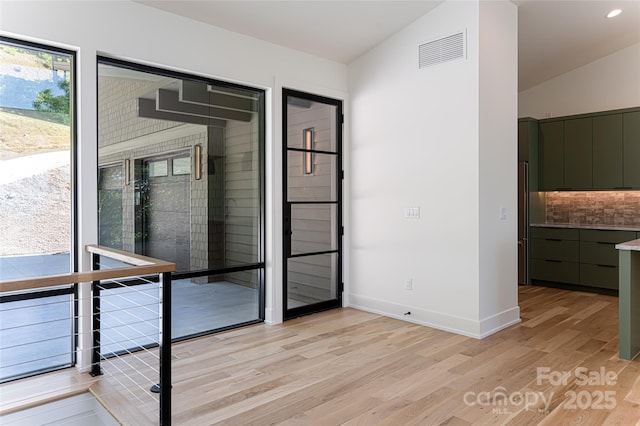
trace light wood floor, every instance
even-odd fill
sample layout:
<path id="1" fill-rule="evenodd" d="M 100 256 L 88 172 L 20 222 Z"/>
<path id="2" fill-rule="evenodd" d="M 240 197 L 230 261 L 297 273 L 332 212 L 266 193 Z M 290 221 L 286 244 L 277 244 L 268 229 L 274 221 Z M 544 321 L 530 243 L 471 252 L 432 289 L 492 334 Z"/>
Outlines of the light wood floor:
<path id="1" fill-rule="evenodd" d="M 521 287 L 519 292 L 522 322 L 485 339 L 477 340 L 352 309 L 335 310 L 296 319 L 277 326 L 257 325 L 173 345 L 173 425 L 265 425 L 272 424 L 295 425 L 469 425 L 498 424 L 521 425 L 640 425 L 640 357 L 631 362 L 617 358 L 617 297 L 536 287 Z M 156 416 L 154 400 L 146 404 L 129 397 L 108 396 L 108 375 L 92 385 L 95 393 L 101 396 L 126 425 L 154 424 Z M 71 370 L 3 386 L 0 410 L 8 410 L 29 392 L 36 392 L 35 382 L 73 374 Z M 543 367 L 553 377 L 563 371 L 571 374 L 564 383 L 554 384 L 536 372 Z M 581 384 L 576 372 L 599 379 L 603 372 L 610 383 Z M 83 380 L 74 378 L 76 386 Z"/>

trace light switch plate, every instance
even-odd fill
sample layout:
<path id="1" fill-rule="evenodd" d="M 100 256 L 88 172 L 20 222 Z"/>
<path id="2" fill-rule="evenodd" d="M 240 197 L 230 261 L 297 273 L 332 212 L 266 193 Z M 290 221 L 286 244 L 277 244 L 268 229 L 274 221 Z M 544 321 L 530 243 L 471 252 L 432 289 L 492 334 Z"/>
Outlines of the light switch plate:
<path id="1" fill-rule="evenodd" d="M 420 217 L 420 207 L 407 207 L 405 210 L 405 218 L 410 219 L 419 219 Z"/>
<path id="2" fill-rule="evenodd" d="M 500 219 L 502 220 L 506 220 L 508 217 L 508 209 L 505 207 L 500 207 Z"/>

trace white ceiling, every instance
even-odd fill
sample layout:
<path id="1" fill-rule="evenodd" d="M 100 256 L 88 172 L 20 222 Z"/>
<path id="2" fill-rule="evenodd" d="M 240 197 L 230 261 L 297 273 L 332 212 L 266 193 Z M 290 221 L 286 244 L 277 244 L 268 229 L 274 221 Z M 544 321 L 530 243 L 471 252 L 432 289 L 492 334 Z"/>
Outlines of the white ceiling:
<path id="1" fill-rule="evenodd" d="M 613 0 L 605 1 L 583 0 L 562 1 L 514 0 L 519 9 L 519 38 L 518 42 L 519 56 L 519 90 L 524 90 L 558 75 L 562 74 L 636 43 L 640 42 L 640 0 Z M 624 12 L 613 19 L 606 19 L 605 15 L 614 8 L 621 8 Z"/>
<path id="2" fill-rule="evenodd" d="M 301 1 L 262 1 L 174 0 L 139 0 L 138 2 L 182 16 L 339 62 L 347 64 L 400 29 L 427 13 L 443 1 L 415 0 Z M 519 7 L 519 87 L 521 91 L 631 45 L 640 42 L 640 0 L 554 0 L 512 0 Z M 623 9 L 623 13 L 614 19 L 605 19 L 604 14 L 616 7 Z"/>

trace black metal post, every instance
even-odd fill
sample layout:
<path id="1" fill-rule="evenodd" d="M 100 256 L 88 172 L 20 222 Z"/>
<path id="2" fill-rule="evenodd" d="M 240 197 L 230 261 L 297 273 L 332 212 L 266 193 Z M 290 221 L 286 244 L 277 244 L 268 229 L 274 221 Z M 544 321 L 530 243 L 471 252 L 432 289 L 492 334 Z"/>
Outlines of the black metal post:
<path id="1" fill-rule="evenodd" d="M 160 306 L 162 317 L 160 323 L 159 348 L 160 394 L 160 414 L 160 425 L 171 425 L 171 278 L 171 272 L 166 272 L 162 274 L 159 284 L 161 293 L 161 306 Z"/>
<path id="2" fill-rule="evenodd" d="M 91 302 L 92 306 L 92 365 L 90 374 L 93 376 L 97 376 L 102 374 L 100 362 L 101 358 L 100 331 L 100 280 L 92 282 Z M 92 270 L 100 270 L 100 256 L 93 253 L 91 254 L 92 262 Z"/>

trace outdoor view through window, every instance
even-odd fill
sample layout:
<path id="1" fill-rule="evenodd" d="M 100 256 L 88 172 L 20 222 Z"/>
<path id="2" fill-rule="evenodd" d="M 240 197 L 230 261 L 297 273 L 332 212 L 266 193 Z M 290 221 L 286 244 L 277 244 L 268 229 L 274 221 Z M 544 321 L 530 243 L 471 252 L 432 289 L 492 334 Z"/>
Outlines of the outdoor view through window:
<path id="1" fill-rule="evenodd" d="M 71 56 L 2 43 L 0 50 L 0 280 L 64 273 L 70 270 L 71 226 L 71 139 L 70 96 Z"/>
<path id="2" fill-rule="evenodd" d="M 73 96 L 73 54 L 2 38 L 0 42 L 0 281 L 69 273 L 72 265 L 72 196 Z M 0 382 L 73 364 L 73 287 L 69 285 L 52 288 L 1 293 L 0 298 Z"/>

